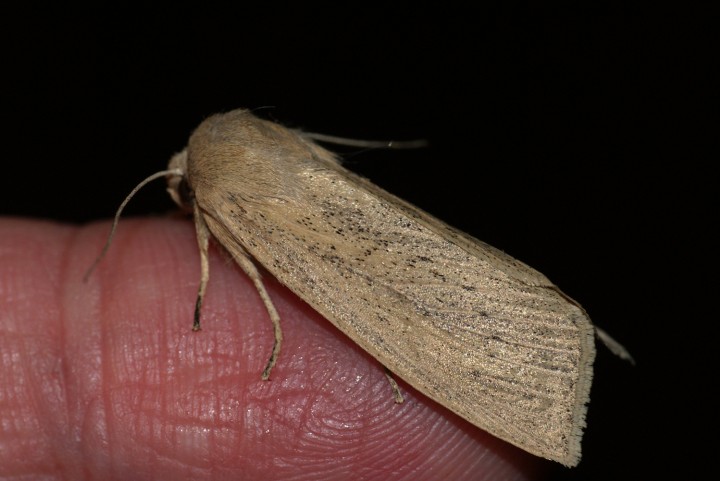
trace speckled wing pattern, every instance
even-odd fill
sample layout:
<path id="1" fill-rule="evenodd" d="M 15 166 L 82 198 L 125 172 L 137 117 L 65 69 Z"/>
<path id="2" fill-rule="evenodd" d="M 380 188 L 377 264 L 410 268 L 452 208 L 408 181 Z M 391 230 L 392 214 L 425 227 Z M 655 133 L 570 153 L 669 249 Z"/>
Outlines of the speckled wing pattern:
<path id="1" fill-rule="evenodd" d="M 209 118 L 194 134 L 188 146 L 188 178 L 209 230 L 227 250 L 241 249 L 391 371 L 424 394 L 488 432 L 534 454 L 572 466 L 578 463 L 595 352 L 593 327 L 584 310 L 557 289 L 545 276 L 498 250 L 447 225 L 343 168 L 330 153 L 293 131 L 256 118 L 243 110 Z M 232 173 L 224 165 L 227 155 L 233 155 Z"/>

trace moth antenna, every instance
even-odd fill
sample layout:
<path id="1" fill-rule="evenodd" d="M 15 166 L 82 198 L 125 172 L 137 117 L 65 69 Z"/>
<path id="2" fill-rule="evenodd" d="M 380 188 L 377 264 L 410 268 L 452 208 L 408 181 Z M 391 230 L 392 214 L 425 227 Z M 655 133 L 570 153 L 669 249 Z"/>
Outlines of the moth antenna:
<path id="1" fill-rule="evenodd" d="M 171 175 L 176 176 L 183 176 L 183 171 L 179 169 L 170 169 L 157 172 L 144 179 L 134 188 L 132 190 L 123 201 L 117 210 L 111 229 L 105 244 L 101 252 L 83 276 L 83 282 L 87 282 L 89 277 L 107 252 L 112 242 L 118 223 L 123 210 L 133 196 L 148 183 L 158 178 Z"/>
<path id="2" fill-rule="evenodd" d="M 329 135 L 318 133 L 302 132 L 302 136 L 318 141 L 353 147 L 376 148 L 410 149 L 428 147 L 428 141 L 423 139 L 410 140 L 406 141 L 381 141 L 369 140 L 353 139 Z"/>

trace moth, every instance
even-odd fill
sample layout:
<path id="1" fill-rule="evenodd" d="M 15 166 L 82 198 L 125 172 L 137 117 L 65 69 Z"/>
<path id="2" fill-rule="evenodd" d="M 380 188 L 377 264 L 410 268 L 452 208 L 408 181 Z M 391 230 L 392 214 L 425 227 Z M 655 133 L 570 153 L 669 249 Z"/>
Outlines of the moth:
<path id="1" fill-rule="evenodd" d="M 533 454 L 571 466 L 578 464 L 595 354 L 594 338 L 597 333 L 617 353 L 627 358 L 624 348 L 593 326 L 585 310 L 539 272 L 499 250 L 457 230 L 344 168 L 336 156 L 316 143 L 313 136 L 259 118 L 243 109 L 209 117 L 193 132 L 185 149 L 171 158 L 168 170 L 156 173 L 137 186 L 121 206 L 115 221 L 131 196 L 148 181 L 166 175 L 171 198 L 194 215 L 201 262 L 201 277 L 195 311 L 194 329 L 199 329 L 202 303 L 209 275 L 207 246 L 211 237 L 222 245 L 253 282 L 266 307 L 274 328 L 275 342 L 261 378 L 268 379 L 280 353 L 283 338 L 280 319 L 258 271 L 259 264 L 388 369 L 416 389 L 478 427 Z"/>

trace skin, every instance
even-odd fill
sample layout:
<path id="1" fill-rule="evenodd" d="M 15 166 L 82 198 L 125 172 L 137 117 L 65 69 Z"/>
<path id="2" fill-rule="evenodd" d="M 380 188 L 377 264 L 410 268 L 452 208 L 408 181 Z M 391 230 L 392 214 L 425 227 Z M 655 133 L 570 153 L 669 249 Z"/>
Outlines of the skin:
<path id="1" fill-rule="evenodd" d="M 381 366 L 285 288 L 265 274 L 265 283 L 282 319 L 285 343 L 269 382 L 259 380 L 272 344 L 272 327 L 260 299 L 248 279 L 217 246 L 211 248 L 210 279 L 203 309 L 203 331 L 191 332 L 193 310 L 199 276 L 199 259 L 191 221 L 154 218 L 122 221 L 111 249 L 86 284 L 81 280 L 109 233 L 108 222 L 82 227 L 30 220 L 0 218 L 0 479 L 83 480 L 288 479 L 299 480 L 396 479 L 513 480 L 536 479 L 552 465 L 487 434 L 416 392 L 398 379 L 406 403 L 396 405 Z"/>

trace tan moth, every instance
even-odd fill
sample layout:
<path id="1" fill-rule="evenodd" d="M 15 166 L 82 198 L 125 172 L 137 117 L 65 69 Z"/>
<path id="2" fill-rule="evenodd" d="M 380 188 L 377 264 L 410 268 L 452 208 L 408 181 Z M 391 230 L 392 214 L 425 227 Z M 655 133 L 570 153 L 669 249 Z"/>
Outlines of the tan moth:
<path id="1" fill-rule="evenodd" d="M 275 342 L 261 378 L 267 379 L 280 353 L 282 341 L 281 321 L 257 271 L 258 263 L 392 372 L 424 394 L 480 428 L 531 453 L 571 466 L 577 465 L 592 377 L 596 333 L 616 354 L 629 358 L 628 352 L 592 324 L 586 312 L 542 274 L 506 254 L 455 229 L 342 167 L 336 156 L 313 142 L 313 136 L 255 117 L 246 109 L 208 117 L 193 133 L 185 150 L 171 158 L 169 169 L 150 176 L 133 190 L 117 212 L 113 232 L 123 206 L 138 189 L 153 179 L 167 175 L 170 195 L 178 204 L 193 211 L 201 256 L 201 277 L 193 329 L 199 329 L 201 307 L 208 278 L 208 240 L 214 236 L 252 280 L 267 309 L 275 331 Z M 395 384 L 396 399 L 402 400 Z"/>

